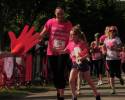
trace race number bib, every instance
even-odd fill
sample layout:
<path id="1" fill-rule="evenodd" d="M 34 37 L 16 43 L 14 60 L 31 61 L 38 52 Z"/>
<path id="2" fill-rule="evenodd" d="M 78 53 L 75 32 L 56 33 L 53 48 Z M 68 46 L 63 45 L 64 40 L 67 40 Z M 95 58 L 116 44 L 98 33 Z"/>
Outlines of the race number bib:
<path id="1" fill-rule="evenodd" d="M 101 58 L 101 53 L 95 53 L 95 58 Z"/>
<path id="2" fill-rule="evenodd" d="M 64 49 L 65 47 L 65 41 L 56 39 L 54 41 L 53 47 L 57 49 Z"/>
<path id="3" fill-rule="evenodd" d="M 75 47 L 74 49 L 74 53 L 76 57 L 79 56 L 80 52 L 81 54 L 81 49 L 79 47 Z"/>
<path id="4" fill-rule="evenodd" d="M 76 62 L 77 64 L 81 64 L 81 62 L 78 58 L 80 53 L 81 53 L 81 49 L 79 47 L 75 47 L 74 49 L 74 53 L 76 58 Z"/>

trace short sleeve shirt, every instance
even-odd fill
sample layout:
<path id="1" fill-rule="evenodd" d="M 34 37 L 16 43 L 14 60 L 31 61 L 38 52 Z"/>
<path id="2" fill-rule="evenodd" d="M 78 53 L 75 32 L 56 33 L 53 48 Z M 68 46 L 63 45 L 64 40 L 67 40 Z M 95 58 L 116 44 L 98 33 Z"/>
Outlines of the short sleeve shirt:
<path id="1" fill-rule="evenodd" d="M 76 61 L 76 57 L 78 56 L 82 56 L 81 57 L 85 55 L 87 52 L 88 54 L 88 48 L 86 43 L 84 42 L 80 42 L 76 44 L 74 41 L 70 41 L 67 46 L 66 48 L 70 55 L 70 57 L 73 63 L 74 62 Z"/>
<path id="2" fill-rule="evenodd" d="M 119 37 L 116 37 L 112 39 L 107 38 L 105 39 L 104 44 L 107 50 L 106 56 L 106 60 L 119 60 L 120 59 L 119 52 L 115 50 L 112 50 L 111 47 L 114 46 L 115 46 L 115 48 L 119 47 L 117 46 L 121 44 L 121 41 Z"/>
<path id="3" fill-rule="evenodd" d="M 57 50 L 63 50 L 66 46 L 68 44 L 70 31 L 72 27 L 72 25 L 70 21 L 62 22 L 63 23 L 58 22 L 55 18 L 51 18 L 53 19 L 49 19 L 46 23 L 45 26 L 49 34 L 49 38 L 47 51 L 47 55 L 55 55 L 59 55 L 57 53 L 55 54 L 54 53 L 52 50 L 54 48 Z"/>

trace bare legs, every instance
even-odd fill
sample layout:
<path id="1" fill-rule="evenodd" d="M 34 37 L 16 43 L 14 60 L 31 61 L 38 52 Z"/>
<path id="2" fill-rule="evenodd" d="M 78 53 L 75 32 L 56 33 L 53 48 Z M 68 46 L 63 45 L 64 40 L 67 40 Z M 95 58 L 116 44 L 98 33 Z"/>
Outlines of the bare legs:
<path id="1" fill-rule="evenodd" d="M 90 75 L 89 71 L 85 71 L 87 72 L 83 72 L 83 77 L 88 83 L 92 89 L 94 93 L 95 96 L 99 95 L 96 88 Z"/>
<path id="2" fill-rule="evenodd" d="M 72 68 L 70 73 L 69 80 L 69 85 L 71 89 L 72 93 L 72 97 L 77 97 L 76 88 L 77 84 L 78 70 L 76 68 Z"/>
<path id="3" fill-rule="evenodd" d="M 80 94 L 81 82 L 82 80 L 81 75 L 83 73 L 79 71 L 78 73 L 77 84 L 77 94 L 79 95 Z"/>
<path id="4" fill-rule="evenodd" d="M 71 73 L 70 71 L 69 83 L 72 93 L 72 97 L 77 97 L 76 89 L 77 90 L 76 88 L 77 86 L 77 81 L 79 69 L 78 71 L 76 68 L 72 68 Z M 84 78 L 88 83 L 92 89 L 95 96 L 97 97 L 99 94 L 97 91 L 97 90 L 90 75 L 89 71 L 85 71 L 87 72 L 82 72 L 82 78 Z"/>

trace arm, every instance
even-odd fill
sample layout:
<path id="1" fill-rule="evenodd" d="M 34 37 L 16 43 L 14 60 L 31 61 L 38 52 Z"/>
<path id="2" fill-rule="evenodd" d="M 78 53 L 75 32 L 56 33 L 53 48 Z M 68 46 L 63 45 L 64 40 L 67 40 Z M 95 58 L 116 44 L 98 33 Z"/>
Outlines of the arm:
<path id="1" fill-rule="evenodd" d="M 53 20 L 54 19 L 49 19 L 45 24 L 43 27 L 42 32 L 41 30 L 39 40 L 41 41 L 47 33 L 51 33 L 51 29 L 53 22 L 52 24 Z"/>
<path id="2" fill-rule="evenodd" d="M 84 56 L 76 58 L 81 61 L 82 61 L 86 59 L 88 56 L 89 58 L 89 54 L 85 54 Z"/>
<path id="3" fill-rule="evenodd" d="M 42 31 L 40 33 L 40 38 L 39 36 L 40 41 L 42 41 L 44 36 L 47 34 L 47 30 L 45 26 Z"/>
<path id="4" fill-rule="evenodd" d="M 81 53 L 81 57 L 80 55 L 77 59 L 81 61 L 85 60 L 88 56 L 89 57 L 88 49 L 86 47 Z"/>
<path id="5" fill-rule="evenodd" d="M 115 41 L 113 42 L 111 47 L 109 48 L 113 51 L 116 51 L 117 52 L 121 51 L 122 43 L 119 37 L 116 37 Z"/>
<path id="6" fill-rule="evenodd" d="M 95 48 L 95 43 L 93 42 L 95 41 L 91 42 L 90 47 L 90 53 L 93 53 Z"/>
<path id="7" fill-rule="evenodd" d="M 118 44 L 117 46 L 113 46 L 111 49 L 111 50 L 118 51 L 118 52 L 121 51 L 122 44 Z"/>
<path id="8" fill-rule="evenodd" d="M 106 55 L 107 50 L 104 44 L 102 47 L 102 54 L 105 55 Z"/>

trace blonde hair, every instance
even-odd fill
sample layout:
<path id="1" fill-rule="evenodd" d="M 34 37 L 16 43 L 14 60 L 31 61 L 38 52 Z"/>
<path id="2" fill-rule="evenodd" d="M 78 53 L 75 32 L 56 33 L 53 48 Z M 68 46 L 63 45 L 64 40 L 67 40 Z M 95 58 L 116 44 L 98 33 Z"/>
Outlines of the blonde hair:
<path id="1" fill-rule="evenodd" d="M 114 31 L 115 34 L 113 35 L 117 36 L 118 35 L 118 31 L 117 27 L 112 25 L 112 26 L 109 27 L 109 29 L 108 36 L 110 33 L 110 31 Z"/>
<path id="2" fill-rule="evenodd" d="M 109 30 L 110 26 L 106 26 L 105 29 L 104 34 L 107 35 L 108 35 Z"/>
<path id="3" fill-rule="evenodd" d="M 86 36 L 85 36 L 84 32 L 81 31 L 81 28 L 79 24 L 76 25 L 70 30 L 76 33 L 78 35 L 79 39 L 83 40 L 87 42 Z"/>

